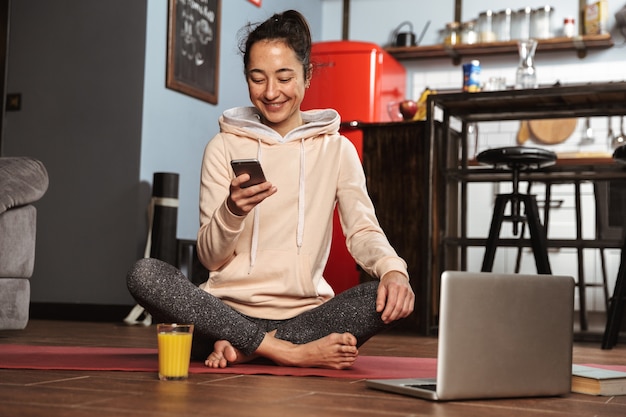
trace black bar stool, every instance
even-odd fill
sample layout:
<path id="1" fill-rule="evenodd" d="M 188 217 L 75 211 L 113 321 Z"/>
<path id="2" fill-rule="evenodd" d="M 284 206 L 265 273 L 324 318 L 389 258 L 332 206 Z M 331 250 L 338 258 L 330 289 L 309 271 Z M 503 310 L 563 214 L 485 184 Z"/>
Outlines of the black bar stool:
<path id="1" fill-rule="evenodd" d="M 587 297 L 586 290 L 589 288 L 598 288 L 602 289 L 602 293 L 607 313 L 609 296 L 608 281 L 604 248 L 599 248 L 601 265 L 601 273 L 602 283 L 590 282 L 586 281 L 584 264 L 583 247 L 577 244 L 578 270 L 578 281 L 576 285 L 578 289 L 579 299 L 579 320 L 580 330 L 584 331 L 588 331 L 587 302 Z M 576 222 L 576 241 L 580 243 L 583 238 L 582 228 L 583 220 L 581 193 L 581 181 L 577 180 L 574 183 L 574 211 Z M 602 192 L 595 183 L 594 188 L 596 207 L 596 237 L 601 240 L 605 238 L 606 233 L 601 225 L 602 222 L 599 213 L 602 209 L 601 205 L 607 203 L 601 203 L 609 197 L 607 196 L 601 197 Z M 550 181 L 545 183 L 544 228 L 547 232 L 550 216 L 550 211 L 552 203 L 551 194 L 551 188 L 554 182 Z M 522 248 L 521 244 L 518 248 L 514 273 L 519 273 L 521 266 Z M 524 237 L 526 224 L 522 223 L 519 239 L 522 240 Z M 529 181 L 527 191 L 529 194 L 533 183 Z M 558 207 L 558 201 L 556 201 Z"/>
<path id="2" fill-rule="evenodd" d="M 502 223 L 505 219 L 513 223 L 513 235 L 518 235 L 519 223 L 527 224 L 529 229 L 532 247 L 538 274 L 551 274 L 551 270 L 548 257 L 546 232 L 540 221 L 536 196 L 531 194 L 523 194 L 519 192 L 519 176 L 521 171 L 537 169 L 554 164 L 556 160 L 556 153 L 544 149 L 521 146 L 488 149 L 478 154 L 477 159 L 479 163 L 496 167 L 504 166 L 511 169 L 513 190 L 508 194 L 497 194 L 491 224 L 481 271 L 486 272 L 492 271 L 496 251 L 499 242 Z M 506 205 L 510 203 L 510 216 L 505 216 Z M 524 207 L 524 213 L 520 212 L 522 203 Z"/>
<path id="3" fill-rule="evenodd" d="M 607 321 L 602 342 L 602 349 L 610 349 L 616 345 L 618 340 L 619 334 L 624 313 L 624 309 L 626 297 L 626 237 L 621 250 L 621 258 L 614 290 L 613 296 L 610 301 L 609 309 L 607 315 Z M 615 150 L 613 156 L 614 160 L 626 164 L 626 145 L 622 145 Z"/>

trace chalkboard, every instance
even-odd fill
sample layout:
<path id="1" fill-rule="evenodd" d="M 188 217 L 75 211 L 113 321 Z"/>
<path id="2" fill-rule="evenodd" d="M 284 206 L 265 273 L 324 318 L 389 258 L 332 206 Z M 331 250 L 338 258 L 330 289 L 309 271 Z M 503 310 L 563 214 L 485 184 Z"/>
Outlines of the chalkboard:
<path id="1" fill-rule="evenodd" d="M 217 104 L 218 98 L 220 6 L 221 0 L 169 0 L 167 71 L 166 87 L 213 104 Z"/>

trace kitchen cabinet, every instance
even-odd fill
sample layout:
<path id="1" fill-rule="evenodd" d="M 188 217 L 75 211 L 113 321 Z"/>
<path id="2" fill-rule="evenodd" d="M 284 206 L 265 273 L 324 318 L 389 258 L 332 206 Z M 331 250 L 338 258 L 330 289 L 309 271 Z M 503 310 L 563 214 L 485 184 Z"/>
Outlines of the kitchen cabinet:
<path id="1" fill-rule="evenodd" d="M 433 314 L 426 311 L 428 301 L 432 295 L 427 293 L 429 286 L 428 279 L 432 261 L 436 256 L 430 252 L 435 248 L 430 244 L 429 236 L 438 229 L 437 221 L 433 222 L 433 213 L 428 201 L 437 200 L 437 193 L 443 183 L 443 177 L 438 169 L 434 177 L 430 178 L 432 156 L 438 146 L 443 143 L 446 137 L 455 137 L 453 131 L 450 135 L 444 134 L 441 123 L 434 124 L 434 134 L 437 140 L 429 141 L 428 126 L 424 120 L 405 122 L 377 123 L 364 123 L 356 122 L 345 124 L 346 128 L 359 129 L 363 134 L 363 151 L 362 160 L 366 178 L 368 191 L 374 205 L 379 222 L 389 241 L 396 251 L 407 263 L 411 285 L 416 296 L 414 313 L 398 325 L 403 329 L 424 334 L 428 332 L 427 318 Z M 443 218 L 442 206 L 433 208 L 437 218 Z M 372 278 L 362 274 L 362 281 Z"/>

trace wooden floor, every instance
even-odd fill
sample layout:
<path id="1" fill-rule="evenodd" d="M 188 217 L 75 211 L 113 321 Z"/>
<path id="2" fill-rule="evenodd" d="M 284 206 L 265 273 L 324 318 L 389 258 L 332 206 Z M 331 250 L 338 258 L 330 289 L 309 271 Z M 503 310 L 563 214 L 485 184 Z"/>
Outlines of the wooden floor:
<path id="1" fill-rule="evenodd" d="M 626 416 L 626 397 L 598 397 L 576 394 L 556 398 L 522 399 L 436 403 L 370 390 L 359 380 L 306 377 L 258 376 L 193 374 L 186 382 L 160 382 L 154 373 L 126 372 L 0 370 L 0 415 L 9 417 L 140 416 L 160 417 L 209 416 L 281 417 L 304 416 L 456 416 L 468 417 L 511 416 Z M 0 331 L 0 343 L 126 347 L 156 347 L 155 327 L 129 327 L 122 324 L 32 320 L 23 331 Z M 375 337 L 360 349 L 362 354 L 425 357 L 436 357 L 437 339 L 403 334 L 387 334 Z M 620 344 L 611 350 L 601 350 L 598 343 L 575 342 L 574 363 L 626 364 L 626 345 Z"/>

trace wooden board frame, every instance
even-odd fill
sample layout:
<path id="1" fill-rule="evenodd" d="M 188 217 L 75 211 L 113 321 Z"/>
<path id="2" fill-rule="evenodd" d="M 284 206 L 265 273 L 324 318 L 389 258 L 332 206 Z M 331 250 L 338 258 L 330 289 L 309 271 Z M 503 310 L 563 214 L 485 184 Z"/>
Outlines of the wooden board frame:
<path id="1" fill-rule="evenodd" d="M 168 25 L 166 87 L 212 104 L 218 104 L 219 68 L 220 18 L 221 0 L 169 0 Z"/>

